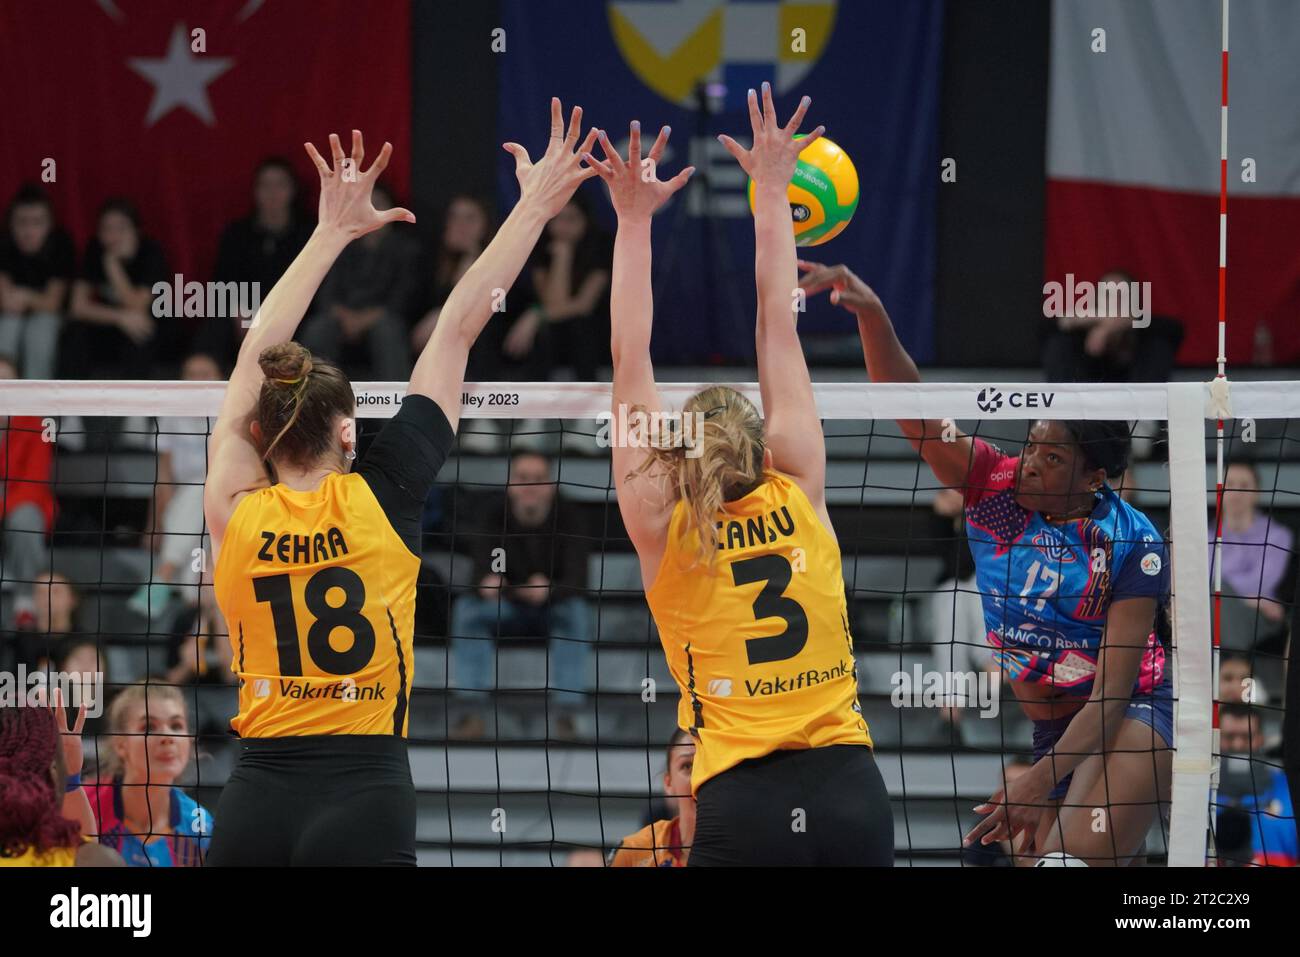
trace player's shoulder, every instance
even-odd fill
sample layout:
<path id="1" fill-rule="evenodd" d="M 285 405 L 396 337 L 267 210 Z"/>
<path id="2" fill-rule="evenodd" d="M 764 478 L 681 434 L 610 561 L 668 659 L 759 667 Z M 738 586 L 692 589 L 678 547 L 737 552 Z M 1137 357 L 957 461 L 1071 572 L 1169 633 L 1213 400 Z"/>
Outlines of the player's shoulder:
<path id="1" fill-rule="evenodd" d="M 669 853 L 670 837 L 676 820 L 659 820 L 624 838 L 613 852 L 610 859 L 611 866 L 656 866 L 659 862 L 656 858 L 656 850 L 661 858 Z"/>
<path id="2" fill-rule="evenodd" d="M 1151 545 L 1163 542 L 1163 535 L 1147 514 L 1111 491 L 1111 503 L 1115 513 L 1115 538 L 1134 545 Z"/>

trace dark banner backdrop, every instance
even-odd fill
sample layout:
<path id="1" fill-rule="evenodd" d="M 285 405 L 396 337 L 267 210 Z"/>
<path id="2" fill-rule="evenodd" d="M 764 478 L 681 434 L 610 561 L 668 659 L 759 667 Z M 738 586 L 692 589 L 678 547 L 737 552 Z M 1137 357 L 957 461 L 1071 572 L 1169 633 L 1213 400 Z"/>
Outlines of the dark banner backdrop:
<path id="1" fill-rule="evenodd" d="M 584 124 L 608 128 L 615 143 L 625 144 L 628 121 L 638 118 L 650 137 L 664 123 L 673 127 L 673 140 L 662 164 L 666 177 L 690 162 L 699 170 L 690 187 L 658 215 L 655 234 L 656 358 L 672 362 L 706 362 L 753 356 L 754 291 L 752 223 L 744 193 L 746 178 L 715 138 L 719 132 L 748 137 L 745 91 L 767 80 L 774 84 L 779 115 L 787 118 L 803 94 L 814 98 L 806 126 L 819 125 L 853 157 L 861 182 L 861 202 L 849 229 L 824 246 L 805 250 L 808 259 L 846 262 L 877 288 L 895 314 L 904 343 L 921 362 L 933 358 L 935 228 L 939 165 L 937 149 L 943 20 L 943 0 L 824 2 L 623 3 L 588 0 L 559 4 L 504 0 L 499 4 L 507 51 L 498 55 L 499 106 L 497 182 L 503 208 L 518 196 L 512 163 L 498 145 L 511 138 L 536 151 L 547 143 L 549 96 L 585 107 Z M 853 334 L 850 317 L 822 300 L 810 302 L 801 332 Z M 701 108 L 695 80 L 726 87 L 714 113 Z M 586 188 L 607 228 L 615 226 L 602 185 L 593 182 Z M 807 53 L 790 52 L 792 29 L 804 28 Z"/>

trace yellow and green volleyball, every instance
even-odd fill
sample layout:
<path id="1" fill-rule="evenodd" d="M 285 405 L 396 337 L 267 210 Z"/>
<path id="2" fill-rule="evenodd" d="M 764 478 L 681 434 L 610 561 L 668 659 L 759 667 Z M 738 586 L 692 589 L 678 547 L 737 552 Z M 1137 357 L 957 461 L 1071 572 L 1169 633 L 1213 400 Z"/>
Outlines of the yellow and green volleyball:
<path id="1" fill-rule="evenodd" d="M 859 184 L 857 172 L 847 153 L 834 142 L 823 136 L 802 151 L 799 155 L 793 178 L 788 188 L 788 194 L 797 246 L 812 246 L 824 243 L 840 233 L 852 218 L 859 201 Z M 754 207 L 754 183 L 751 178 L 747 187 L 751 213 Z"/>

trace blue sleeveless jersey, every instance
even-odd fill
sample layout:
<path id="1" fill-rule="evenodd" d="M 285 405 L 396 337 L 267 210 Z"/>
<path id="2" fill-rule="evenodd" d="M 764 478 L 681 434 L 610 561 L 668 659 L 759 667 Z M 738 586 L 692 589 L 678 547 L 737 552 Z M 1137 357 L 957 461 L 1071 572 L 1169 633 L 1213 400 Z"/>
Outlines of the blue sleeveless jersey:
<path id="1" fill-rule="evenodd" d="M 1049 684 L 1068 694 L 1085 697 L 1091 694 L 1106 615 L 1113 600 L 1148 596 L 1163 607 L 1169 594 L 1169 563 L 1164 538 L 1144 514 L 1123 501 L 1109 486 L 1104 486 L 1091 515 L 1060 525 L 1045 522 L 1040 514 L 1020 507 L 1013 494 L 1020 461 L 977 438 L 965 493 L 967 531 L 982 600 L 988 641 L 1003 673 L 1011 680 Z M 1153 632 L 1148 636 L 1133 693 L 1148 694 L 1164 681 L 1165 651 Z"/>

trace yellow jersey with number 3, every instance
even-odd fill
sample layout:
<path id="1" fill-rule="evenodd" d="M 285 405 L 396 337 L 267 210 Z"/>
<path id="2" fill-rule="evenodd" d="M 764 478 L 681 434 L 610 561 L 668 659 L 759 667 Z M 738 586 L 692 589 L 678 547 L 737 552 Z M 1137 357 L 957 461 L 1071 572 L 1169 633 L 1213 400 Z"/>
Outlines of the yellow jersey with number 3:
<path id="1" fill-rule="evenodd" d="M 659 630 L 670 671 L 682 690 L 677 723 L 698 739 L 691 785 L 694 794 L 706 780 L 745 760 L 783 749 L 804 749 L 843 744 L 872 745 L 858 701 L 858 687 L 839 546 L 797 484 L 782 472 L 766 471 L 761 486 L 742 498 L 725 504 L 716 517 L 718 551 L 711 566 L 693 563 L 697 538 L 688 528 L 686 506 L 679 500 L 671 516 L 664 556 L 647 599 Z"/>
<path id="2" fill-rule="evenodd" d="M 406 735 L 413 668 L 412 644 L 415 590 L 420 561 L 394 529 L 362 474 L 329 474 L 314 491 L 297 491 L 279 484 L 250 493 L 235 507 L 222 541 L 214 575 L 216 598 L 228 625 L 233 653 L 232 668 L 239 676 L 239 712 L 230 725 L 242 738 L 341 734 Z"/>

